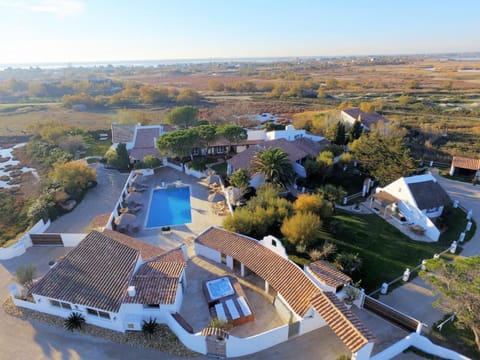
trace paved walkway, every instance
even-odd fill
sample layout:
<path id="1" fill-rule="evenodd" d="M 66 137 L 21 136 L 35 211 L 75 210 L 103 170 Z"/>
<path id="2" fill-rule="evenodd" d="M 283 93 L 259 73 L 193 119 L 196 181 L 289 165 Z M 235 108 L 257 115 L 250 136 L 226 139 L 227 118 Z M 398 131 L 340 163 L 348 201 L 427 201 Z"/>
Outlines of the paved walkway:
<path id="1" fill-rule="evenodd" d="M 109 169 L 105 169 L 102 164 L 96 163 L 91 166 L 97 170 L 97 186 L 87 192 L 83 200 L 69 213 L 64 215 L 52 222 L 46 232 L 49 233 L 77 233 L 88 232 L 87 228 L 94 217 L 101 214 L 110 213 L 115 205 L 128 177 L 128 173 L 121 173 L 116 170 Z"/>
<path id="2" fill-rule="evenodd" d="M 458 200 L 461 205 L 468 210 L 472 209 L 473 213 L 472 216 L 477 225 L 477 230 L 471 240 L 465 244 L 462 244 L 463 249 L 460 255 L 467 256 L 480 255 L 480 185 L 474 186 L 470 183 L 466 183 L 447 179 L 438 174 L 438 169 L 432 169 L 432 174 L 437 179 L 439 183 L 447 192 L 453 200 Z"/>

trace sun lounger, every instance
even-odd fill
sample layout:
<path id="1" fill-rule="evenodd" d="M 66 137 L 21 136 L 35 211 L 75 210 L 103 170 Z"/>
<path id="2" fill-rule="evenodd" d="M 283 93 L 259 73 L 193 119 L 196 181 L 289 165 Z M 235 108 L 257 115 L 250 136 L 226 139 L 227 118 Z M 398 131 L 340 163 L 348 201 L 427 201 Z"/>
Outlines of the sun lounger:
<path id="1" fill-rule="evenodd" d="M 223 321 L 227 321 L 227 317 L 224 310 L 223 304 L 219 303 L 218 303 L 216 304 L 215 305 L 215 309 L 218 320 L 219 319 Z"/>
<path id="2" fill-rule="evenodd" d="M 238 303 L 244 316 L 246 316 L 251 315 L 251 311 L 244 297 L 238 297 L 237 300 Z"/>
<path id="3" fill-rule="evenodd" d="M 225 303 L 226 304 L 229 311 L 233 320 L 237 319 L 241 316 L 240 315 L 232 299 L 228 299 Z"/>

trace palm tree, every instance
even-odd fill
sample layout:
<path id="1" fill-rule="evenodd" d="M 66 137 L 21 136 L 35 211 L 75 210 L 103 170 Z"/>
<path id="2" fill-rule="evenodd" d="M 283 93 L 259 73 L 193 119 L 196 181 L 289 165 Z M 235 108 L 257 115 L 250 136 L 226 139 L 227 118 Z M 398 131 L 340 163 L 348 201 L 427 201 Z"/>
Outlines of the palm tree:
<path id="1" fill-rule="evenodd" d="M 160 329 L 160 323 L 159 325 L 156 319 L 157 318 L 151 318 L 150 316 L 149 321 L 143 321 L 142 326 L 142 332 L 146 338 L 151 339 Z"/>
<path id="2" fill-rule="evenodd" d="M 360 258 L 358 253 L 341 253 L 336 256 L 335 263 L 340 270 L 349 275 L 351 275 L 357 270 L 359 270 L 362 265 L 362 259 Z"/>
<path id="3" fill-rule="evenodd" d="M 264 176 L 265 182 L 277 184 L 283 187 L 293 182 L 294 178 L 294 170 L 287 153 L 279 148 L 269 148 L 256 153 L 250 165 L 251 170 L 254 175 L 260 174 Z"/>
<path id="4" fill-rule="evenodd" d="M 86 321 L 84 317 L 81 313 L 76 312 L 72 312 L 65 320 L 64 323 L 64 327 L 68 330 L 73 332 L 74 329 L 81 329 L 85 322 Z"/>
<path id="5" fill-rule="evenodd" d="M 342 187 L 333 185 L 331 184 L 326 184 L 322 189 L 321 187 L 320 192 L 324 197 L 326 199 L 331 203 L 332 213 L 334 215 L 336 215 L 336 210 L 335 203 L 341 200 L 347 194 Z"/>

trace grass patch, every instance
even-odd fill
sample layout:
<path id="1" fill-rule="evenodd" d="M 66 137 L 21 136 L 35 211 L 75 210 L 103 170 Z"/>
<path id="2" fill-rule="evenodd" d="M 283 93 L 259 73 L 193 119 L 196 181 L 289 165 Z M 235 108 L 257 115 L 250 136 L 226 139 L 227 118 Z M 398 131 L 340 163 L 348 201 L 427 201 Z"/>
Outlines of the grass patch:
<path id="1" fill-rule="evenodd" d="M 476 346 L 473 332 L 467 328 L 462 328 L 457 321 L 449 322 L 443 325 L 442 331 L 437 330 L 437 325 L 438 325 L 451 315 L 446 315 L 444 318 L 433 325 L 430 335 L 431 340 L 441 345 L 454 350 L 473 359 L 480 359 L 480 352 Z"/>
<path id="2" fill-rule="evenodd" d="M 454 241 L 458 240 L 460 233 L 464 231 L 468 222 L 466 218 L 466 214 L 463 210 L 459 208 L 448 207 L 444 209 L 442 217 L 446 223 L 446 230 L 441 234 L 439 239 L 439 243 L 445 246 L 450 245 Z M 470 231 L 466 232 L 466 235 L 464 241 L 465 242 L 469 241 L 475 233 L 476 229 L 476 224 L 472 219 L 472 227 Z"/>
<path id="3" fill-rule="evenodd" d="M 388 282 L 403 274 L 405 268 L 412 268 L 419 265 L 423 259 L 431 258 L 436 253 L 445 250 L 446 246 L 438 243 L 427 243 L 414 241 L 376 215 L 351 214 L 339 211 L 338 215 L 333 218 L 342 222 L 335 236 L 331 236 L 329 240 L 337 245 L 339 252 L 358 253 L 363 262 L 359 276 L 362 280 L 362 285 L 367 293 L 379 288 L 383 282 Z"/>

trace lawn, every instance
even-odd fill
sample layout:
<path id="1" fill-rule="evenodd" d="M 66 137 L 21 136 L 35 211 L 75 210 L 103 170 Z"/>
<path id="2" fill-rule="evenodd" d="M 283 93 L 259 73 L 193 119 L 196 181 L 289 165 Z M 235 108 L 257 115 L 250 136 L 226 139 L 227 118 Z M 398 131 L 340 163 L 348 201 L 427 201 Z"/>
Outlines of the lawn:
<path id="1" fill-rule="evenodd" d="M 458 240 L 459 234 L 465 230 L 468 220 L 466 219 L 466 215 L 464 211 L 459 208 L 455 208 L 447 207 L 444 211 L 443 217 L 448 221 L 446 230 L 440 235 L 439 243 L 446 247 L 450 245 L 453 241 Z M 472 226 L 471 230 L 467 232 L 465 238 L 465 242 L 471 239 L 475 233 L 476 229 L 476 225 L 474 221 L 472 221 Z"/>
<path id="2" fill-rule="evenodd" d="M 445 318 L 433 325 L 430 337 L 434 342 L 442 346 L 445 346 L 472 358 L 473 359 L 480 359 L 480 352 L 476 346 L 473 333 L 470 329 L 461 327 L 457 321 L 452 322 L 450 321 L 443 325 L 441 332 L 436 326 L 450 316 L 446 314 Z"/>
<path id="3" fill-rule="evenodd" d="M 444 250 L 449 247 L 438 243 L 426 243 L 411 240 L 395 228 L 376 215 L 371 214 L 367 215 L 340 212 L 335 218 L 342 224 L 337 234 L 331 237 L 330 241 L 336 244 L 340 252 L 358 253 L 363 262 L 359 276 L 362 280 L 361 286 L 369 293 L 379 288 L 383 282 L 388 282 L 402 275 L 406 268 L 412 268 L 420 264 L 423 259 L 431 258 L 434 254 Z"/>

